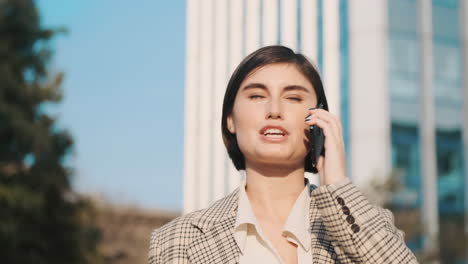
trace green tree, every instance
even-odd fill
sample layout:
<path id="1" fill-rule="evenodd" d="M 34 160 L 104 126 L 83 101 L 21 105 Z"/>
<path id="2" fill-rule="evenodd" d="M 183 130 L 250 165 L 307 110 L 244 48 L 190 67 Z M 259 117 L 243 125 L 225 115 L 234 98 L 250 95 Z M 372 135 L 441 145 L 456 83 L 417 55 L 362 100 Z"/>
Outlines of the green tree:
<path id="1" fill-rule="evenodd" d="M 48 41 L 59 31 L 42 29 L 37 9 L 33 0 L 0 0 L 0 253 L 1 263 L 99 263 L 99 255 L 96 247 L 99 237 L 99 232 L 92 224 L 92 209 L 90 204 L 72 191 L 70 185 L 71 169 L 64 165 L 64 161 L 70 153 L 73 142 L 69 133 L 57 127 L 55 119 L 43 111 L 45 103 L 58 103 L 61 99 L 60 85 L 63 78 L 63 73 L 51 74 L 48 69 L 52 52 Z"/>

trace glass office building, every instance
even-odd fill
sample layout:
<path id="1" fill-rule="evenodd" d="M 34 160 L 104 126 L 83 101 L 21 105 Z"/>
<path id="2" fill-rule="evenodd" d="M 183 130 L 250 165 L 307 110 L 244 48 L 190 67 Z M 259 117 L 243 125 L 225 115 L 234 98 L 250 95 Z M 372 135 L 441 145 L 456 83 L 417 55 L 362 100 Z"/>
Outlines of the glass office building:
<path id="1" fill-rule="evenodd" d="M 187 0 L 187 42 L 184 189 L 184 213 L 206 207 L 238 186 L 242 173 L 235 171 L 222 142 L 220 127 L 222 99 L 228 78 L 241 59 L 259 47 L 275 44 L 285 45 L 308 56 L 318 67 L 322 76 L 331 111 L 340 116 L 343 124 L 349 175 L 358 186 L 366 187 L 373 179 L 383 180 L 398 176 L 403 186 L 392 202 L 397 206 L 419 209 L 422 213 L 421 221 L 433 228 L 431 232 L 438 233 L 440 220 L 447 216 L 459 216 L 467 224 L 467 161 L 468 119 L 467 56 L 467 9 L 463 0 L 389 0 L 385 1 L 365 0 L 354 1 L 332 0 Z M 313 182 L 317 182 L 314 175 L 307 175 Z"/>
<path id="2" fill-rule="evenodd" d="M 467 103 L 466 68 L 466 8 L 463 1 L 452 0 L 448 1 L 436 0 L 427 2 L 426 15 L 421 10 L 420 2 L 413 0 L 388 1 L 389 25 L 389 80 L 391 112 L 392 165 L 402 176 L 407 199 L 403 199 L 404 205 L 420 209 L 425 216 L 433 219 L 425 224 L 440 226 L 440 230 L 434 229 L 433 232 L 445 233 L 439 222 L 450 220 L 465 222 L 465 230 L 468 230 L 466 217 L 467 205 L 466 191 L 467 187 L 466 149 L 467 143 Z M 430 18 L 430 34 L 427 38 L 421 37 L 421 18 L 424 14 Z M 432 111 L 422 111 L 422 104 L 429 105 Z M 430 71 L 430 75 L 424 75 L 423 69 Z M 432 204 L 428 204 L 429 196 L 433 196 Z M 427 42 L 428 49 L 424 49 L 423 42 Z M 435 186 L 430 190 L 423 190 L 429 186 Z M 430 174 L 434 175 L 433 180 L 427 178 Z M 432 181 L 432 184 L 424 184 L 425 181 Z M 433 211 L 432 215 L 423 213 Z M 426 155 L 432 151 L 434 155 Z"/>

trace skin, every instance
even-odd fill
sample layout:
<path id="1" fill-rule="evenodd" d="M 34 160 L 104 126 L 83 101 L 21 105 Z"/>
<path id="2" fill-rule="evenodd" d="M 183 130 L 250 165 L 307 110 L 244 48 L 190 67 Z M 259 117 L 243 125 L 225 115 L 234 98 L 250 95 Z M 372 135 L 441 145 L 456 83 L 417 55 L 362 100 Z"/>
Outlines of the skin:
<path id="1" fill-rule="evenodd" d="M 236 134 L 239 147 L 245 157 L 246 167 L 246 191 L 259 224 L 285 263 L 297 263 L 296 245 L 286 240 L 282 233 L 282 229 L 297 198 L 304 188 L 304 160 L 308 152 L 308 127 L 313 124 L 322 128 L 326 138 L 325 145 L 326 157 L 320 157 L 317 166 L 319 173 L 320 184 L 324 185 L 336 183 L 346 178 L 346 164 L 341 122 L 338 117 L 331 113 L 322 109 L 308 110 L 317 105 L 317 97 L 312 85 L 298 69 L 292 64 L 279 63 L 267 65 L 253 71 L 244 79 L 236 96 L 232 113 L 227 119 L 229 132 Z M 280 125 L 289 132 L 287 141 L 273 143 L 262 140 L 259 131 L 266 125 Z"/>

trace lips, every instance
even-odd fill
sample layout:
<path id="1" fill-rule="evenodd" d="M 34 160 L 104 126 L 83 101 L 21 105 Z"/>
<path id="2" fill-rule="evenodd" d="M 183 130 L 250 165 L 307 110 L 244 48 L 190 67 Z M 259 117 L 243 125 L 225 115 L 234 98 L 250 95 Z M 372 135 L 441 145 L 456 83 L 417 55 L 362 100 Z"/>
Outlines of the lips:
<path id="1" fill-rule="evenodd" d="M 289 134 L 289 132 L 284 128 L 280 126 L 270 125 L 266 125 L 268 126 L 265 126 L 258 132 L 262 135 L 267 136 L 272 135 L 281 136 L 285 136 Z"/>
<path id="2" fill-rule="evenodd" d="M 264 142 L 269 143 L 277 144 L 280 143 L 287 141 L 289 133 L 286 129 L 280 126 L 270 125 L 268 125 L 264 127 L 259 131 L 260 137 Z"/>

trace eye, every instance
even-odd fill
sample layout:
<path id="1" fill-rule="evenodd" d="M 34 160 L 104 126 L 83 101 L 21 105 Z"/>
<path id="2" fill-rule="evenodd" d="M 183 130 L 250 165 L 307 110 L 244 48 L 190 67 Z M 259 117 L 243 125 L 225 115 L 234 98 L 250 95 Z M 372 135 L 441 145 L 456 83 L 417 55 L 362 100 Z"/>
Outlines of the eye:
<path id="1" fill-rule="evenodd" d="M 264 96 L 258 95 L 252 95 L 248 97 L 251 99 L 257 99 L 264 98 Z"/>
<path id="2" fill-rule="evenodd" d="M 287 99 L 293 100 L 299 102 L 303 101 L 302 100 L 301 98 L 297 97 L 288 97 Z"/>

